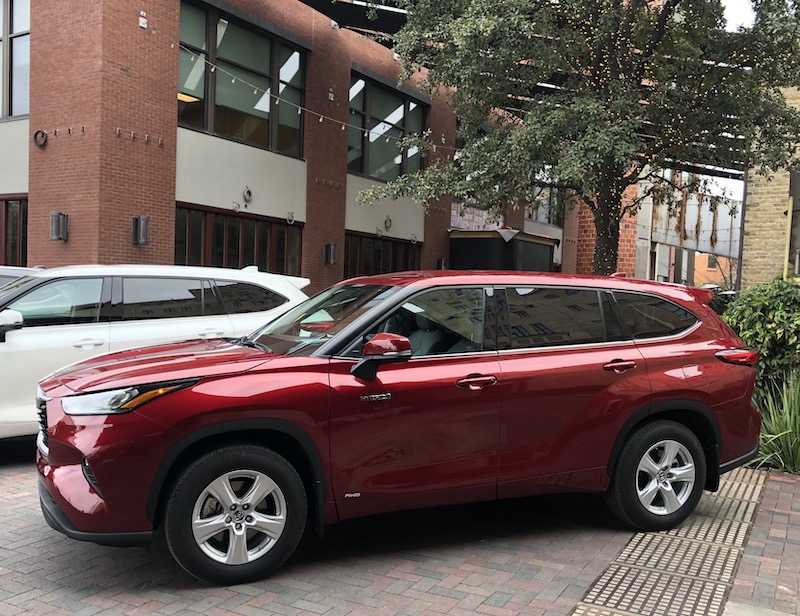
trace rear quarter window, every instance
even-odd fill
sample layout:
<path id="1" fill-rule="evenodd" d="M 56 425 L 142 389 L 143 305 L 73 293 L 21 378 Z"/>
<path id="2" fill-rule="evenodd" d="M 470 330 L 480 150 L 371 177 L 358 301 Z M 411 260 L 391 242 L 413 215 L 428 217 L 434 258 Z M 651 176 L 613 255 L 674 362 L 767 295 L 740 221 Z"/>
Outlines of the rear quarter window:
<path id="1" fill-rule="evenodd" d="M 692 313 L 677 304 L 658 296 L 644 294 L 615 291 L 613 294 L 620 312 L 621 319 L 635 339 L 644 339 L 676 335 L 689 329 L 698 322 L 698 318 Z"/>
<path id="2" fill-rule="evenodd" d="M 236 314 L 267 311 L 276 308 L 289 301 L 286 297 L 274 291 L 250 283 L 226 280 L 214 280 L 227 314 Z"/>

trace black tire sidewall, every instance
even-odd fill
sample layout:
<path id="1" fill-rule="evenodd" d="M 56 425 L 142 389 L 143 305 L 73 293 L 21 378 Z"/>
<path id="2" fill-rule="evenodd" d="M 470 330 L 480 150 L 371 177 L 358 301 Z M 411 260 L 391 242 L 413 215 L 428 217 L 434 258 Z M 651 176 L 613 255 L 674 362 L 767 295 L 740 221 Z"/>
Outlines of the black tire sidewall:
<path id="1" fill-rule="evenodd" d="M 305 529 L 307 514 L 306 495 L 301 478 L 289 462 L 271 450 L 255 445 L 228 446 L 208 453 L 193 462 L 179 475 L 168 496 L 164 517 L 164 529 L 167 545 L 175 560 L 190 574 L 207 582 L 226 585 L 250 582 L 264 577 L 282 565 L 294 551 Z M 283 493 L 286 503 L 286 524 L 280 538 L 270 550 L 256 561 L 241 565 L 225 565 L 215 561 L 205 555 L 195 541 L 192 531 L 192 517 L 195 504 L 203 490 L 218 477 L 235 470 L 251 470 L 265 474 L 275 482 Z"/>
<path id="2" fill-rule="evenodd" d="M 703 492 L 706 478 L 707 468 L 705 455 L 702 446 L 693 432 L 681 424 L 669 421 L 661 421 L 642 427 L 631 434 L 623 447 L 616 465 L 616 471 L 612 481 L 612 497 L 624 520 L 641 530 L 658 531 L 670 529 L 684 521 L 694 510 Z M 649 512 L 641 503 L 636 493 L 637 477 L 637 467 L 645 453 L 657 443 L 666 440 L 673 440 L 684 446 L 692 457 L 695 470 L 695 480 L 692 492 L 687 500 L 677 511 L 666 515 L 659 515 Z"/>

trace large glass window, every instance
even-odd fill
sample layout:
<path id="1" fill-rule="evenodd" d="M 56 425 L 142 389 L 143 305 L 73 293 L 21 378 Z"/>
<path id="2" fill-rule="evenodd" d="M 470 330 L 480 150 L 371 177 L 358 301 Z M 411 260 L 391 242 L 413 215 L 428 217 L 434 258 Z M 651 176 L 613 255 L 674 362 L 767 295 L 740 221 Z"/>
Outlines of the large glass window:
<path id="1" fill-rule="evenodd" d="M 214 210 L 204 210 L 181 206 L 176 211 L 175 265 L 201 265 L 221 267 L 240 268 L 250 265 L 257 265 L 259 270 L 290 275 L 300 275 L 302 228 L 299 224 L 289 224 L 264 218 Z"/>
<path id="2" fill-rule="evenodd" d="M 345 237 L 344 266 L 344 273 L 346 278 L 364 275 L 368 275 L 419 269 L 421 257 L 421 246 L 407 241 L 386 239 L 373 236 L 347 233 Z"/>
<path id="3" fill-rule="evenodd" d="M 27 266 L 27 219 L 28 201 L 24 199 L 0 201 L 0 263 L 6 265 Z"/>
<path id="4" fill-rule="evenodd" d="M 30 0 L 0 0 L 0 118 L 27 115 L 30 109 Z"/>
<path id="5" fill-rule="evenodd" d="M 424 130 L 425 110 L 422 104 L 398 92 L 378 85 L 354 73 L 349 93 L 350 103 L 350 130 L 348 144 L 348 171 L 386 181 L 396 179 L 399 175 L 416 171 L 421 168 L 421 156 L 418 149 L 413 148 L 403 151 L 399 145 L 399 140 L 409 134 L 419 134 Z"/>
<path id="6" fill-rule="evenodd" d="M 301 156 L 302 116 L 304 77 L 304 57 L 300 51 L 243 24 L 235 23 L 228 17 L 212 9 L 207 12 L 184 1 L 181 5 L 181 42 L 178 93 L 178 119 L 181 126 L 205 130 L 212 133 L 293 156 Z"/>

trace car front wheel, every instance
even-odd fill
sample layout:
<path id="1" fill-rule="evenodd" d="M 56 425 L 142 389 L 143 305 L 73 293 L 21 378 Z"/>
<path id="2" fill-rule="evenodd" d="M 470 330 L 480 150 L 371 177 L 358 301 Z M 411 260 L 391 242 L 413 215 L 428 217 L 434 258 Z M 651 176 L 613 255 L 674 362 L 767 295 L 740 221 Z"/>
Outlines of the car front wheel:
<path id="1" fill-rule="evenodd" d="M 656 531 L 671 528 L 685 520 L 695 508 L 702 494 L 706 478 L 706 461 L 702 447 L 694 433 L 681 424 L 669 421 L 658 421 L 640 428 L 632 433 L 621 450 L 606 498 L 609 508 L 624 522 L 641 530 Z"/>
<path id="2" fill-rule="evenodd" d="M 306 497 L 302 481 L 293 467 L 281 456 L 267 449 L 253 445 L 240 445 L 222 448 L 206 454 L 189 465 L 178 477 L 165 508 L 164 528 L 167 544 L 175 560 L 190 574 L 205 581 L 227 585 L 247 582 L 262 578 L 280 567 L 295 549 L 304 531 L 307 513 Z"/>

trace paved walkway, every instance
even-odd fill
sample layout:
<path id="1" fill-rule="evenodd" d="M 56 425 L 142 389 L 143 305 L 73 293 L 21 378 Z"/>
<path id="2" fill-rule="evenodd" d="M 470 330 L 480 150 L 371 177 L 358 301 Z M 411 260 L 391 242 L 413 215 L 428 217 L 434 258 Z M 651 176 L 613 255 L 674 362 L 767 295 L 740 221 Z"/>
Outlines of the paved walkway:
<path id="1" fill-rule="evenodd" d="M 690 541 L 685 528 L 672 545 L 661 541 L 666 534 L 635 534 L 622 529 L 596 496 L 554 496 L 379 516 L 330 527 L 323 541 L 307 541 L 284 569 L 269 579 L 253 584 L 221 588 L 208 587 L 184 574 L 164 550 L 116 549 L 68 540 L 46 526 L 38 509 L 32 441 L 5 441 L 0 448 L 0 616 L 16 614 L 106 614 L 305 615 L 485 614 L 492 616 L 590 614 L 594 616 L 649 614 L 656 616 L 688 613 L 680 610 L 618 610 L 591 599 L 624 567 L 643 570 L 667 555 L 678 572 L 678 585 L 665 587 L 686 605 L 699 578 L 680 569 L 681 560 L 695 562 L 674 547 L 706 546 L 716 556 L 708 561 L 724 565 L 708 571 L 731 575 L 727 582 L 705 582 L 712 616 L 737 616 L 769 614 L 800 614 L 798 599 L 800 568 L 800 477 L 755 472 L 755 483 L 729 482 L 734 493 L 704 499 L 700 515 L 719 520 L 718 526 L 729 528 L 730 508 L 723 510 L 718 505 L 755 496 L 761 506 L 743 504 L 742 515 L 753 516 L 744 533 L 738 525 L 732 543 L 715 547 L 708 541 Z"/>

